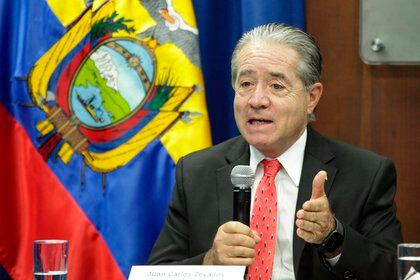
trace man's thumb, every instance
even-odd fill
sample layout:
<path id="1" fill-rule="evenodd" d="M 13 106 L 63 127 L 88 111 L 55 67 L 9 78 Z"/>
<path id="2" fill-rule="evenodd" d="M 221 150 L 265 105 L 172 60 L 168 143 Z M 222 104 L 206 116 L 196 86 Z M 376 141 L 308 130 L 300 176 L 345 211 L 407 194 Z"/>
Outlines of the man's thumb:
<path id="1" fill-rule="evenodd" d="M 322 170 L 323 171 L 319 171 L 314 178 L 312 186 L 312 194 L 311 199 L 316 199 L 321 197 L 325 195 L 324 189 L 324 185 L 327 178 L 327 174 L 326 171 Z"/>

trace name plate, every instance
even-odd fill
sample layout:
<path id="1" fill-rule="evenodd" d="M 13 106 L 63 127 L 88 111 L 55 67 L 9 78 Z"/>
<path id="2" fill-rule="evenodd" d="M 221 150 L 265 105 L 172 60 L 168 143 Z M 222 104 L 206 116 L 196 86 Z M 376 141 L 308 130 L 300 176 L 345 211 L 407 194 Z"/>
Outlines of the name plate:
<path id="1" fill-rule="evenodd" d="M 128 280 L 158 280 L 162 279 L 169 280 L 196 280 L 200 279 L 211 280 L 244 280 L 245 266 L 209 266 L 201 265 L 193 266 L 181 265 L 177 266 L 167 265 L 160 265 L 158 266 L 132 266 Z"/>

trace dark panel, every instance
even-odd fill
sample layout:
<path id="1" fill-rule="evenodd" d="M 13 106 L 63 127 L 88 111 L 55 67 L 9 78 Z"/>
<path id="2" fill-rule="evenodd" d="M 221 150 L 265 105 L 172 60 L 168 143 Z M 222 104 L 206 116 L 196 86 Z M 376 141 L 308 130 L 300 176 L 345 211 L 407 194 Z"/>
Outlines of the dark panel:
<path id="1" fill-rule="evenodd" d="M 320 46 L 323 57 L 323 66 L 322 81 L 324 85 L 324 93 L 317 111 L 317 120 L 315 127 L 326 134 L 337 137 L 347 142 L 355 144 L 359 144 L 360 134 L 361 108 L 362 65 L 358 58 L 358 43 L 356 39 L 358 34 L 357 25 L 353 24 L 357 19 L 357 12 L 358 8 L 353 1 L 307 1 L 306 11 L 307 19 L 307 31 L 314 36 Z"/>
<path id="2" fill-rule="evenodd" d="M 420 66 L 403 67 L 390 66 L 372 67 L 372 131 L 372 144 L 375 150 L 393 159 L 396 165 L 398 173 L 398 188 L 397 199 L 399 215 L 403 223 L 403 230 L 406 241 L 411 242 L 419 242 L 420 220 L 418 212 L 420 209 L 419 205 L 420 191 L 420 177 L 417 172 L 420 164 Z"/>
<path id="3" fill-rule="evenodd" d="M 405 242 L 419 242 L 420 221 L 418 217 L 420 192 L 420 176 L 415 173 L 420 166 L 420 66 L 370 66 L 363 64 L 358 55 L 359 1 L 344 1 L 326 0 L 322 1 L 306 0 L 307 30 L 315 37 L 321 48 L 324 60 L 324 70 L 322 78 L 324 86 L 324 94 L 317 112 L 318 120 L 314 125 L 320 132 L 347 142 L 368 148 L 378 153 L 389 157 L 395 162 L 398 174 L 398 188 L 397 195 L 398 215 L 403 225 L 403 231 Z"/>

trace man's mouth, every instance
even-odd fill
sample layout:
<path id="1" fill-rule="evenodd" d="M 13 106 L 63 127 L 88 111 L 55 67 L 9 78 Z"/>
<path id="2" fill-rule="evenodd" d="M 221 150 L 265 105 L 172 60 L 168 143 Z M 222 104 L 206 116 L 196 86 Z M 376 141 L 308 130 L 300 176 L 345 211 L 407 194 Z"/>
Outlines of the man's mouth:
<path id="1" fill-rule="evenodd" d="M 272 121 L 267 119 L 253 118 L 248 120 L 248 123 L 252 125 L 261 125 L 268 124 L 272 123 Z"/>

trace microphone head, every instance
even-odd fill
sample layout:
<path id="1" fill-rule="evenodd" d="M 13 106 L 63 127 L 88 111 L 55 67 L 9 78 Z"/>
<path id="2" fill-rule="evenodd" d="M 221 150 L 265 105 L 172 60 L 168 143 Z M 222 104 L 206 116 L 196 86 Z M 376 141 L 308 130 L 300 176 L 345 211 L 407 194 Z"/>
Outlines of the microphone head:
<path id="1" fill-rule="evenodd" d="M 250 167 L 251 166 L 243 165 L 237 165 L 232 169 L 231 174 L 231 181 L 234 186 L 240 188 L 251 188 L 254 183 L 255 177 L 255 175 L 253 171 Z"/>

